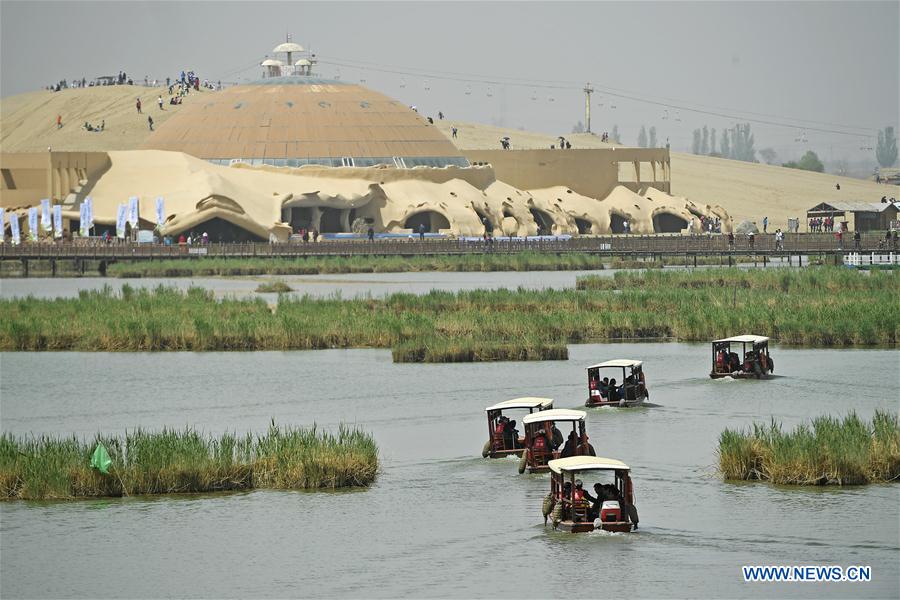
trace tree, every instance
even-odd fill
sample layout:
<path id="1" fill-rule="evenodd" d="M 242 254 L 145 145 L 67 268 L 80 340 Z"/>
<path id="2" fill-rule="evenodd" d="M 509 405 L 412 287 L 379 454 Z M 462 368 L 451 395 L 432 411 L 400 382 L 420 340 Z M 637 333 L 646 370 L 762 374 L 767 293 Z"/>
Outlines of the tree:
<path id="1" fill-rule="evenodd" d="M 692 150 L 693 154 L 700 154 L 701 148 L 701 130 L 696 128 L 693 132 Z"/>
<path id="2" fill-rule="evenodd" d="M 728 129 L 722 131 L 722 134 L 720 144 L 720 151 L 722 156 L 726 158 L 731 158 L 730 151 L 729 139 L 728 134 Z"/>
<path id="3" fill-rule="evenodd" d="M 651 126 L 649 129 L 649 147 L 653 148 L 657 148 L 657 134 L 655 126 Z"/>
<path id="4" fill-rule="evenodd" d="M 645 128 L 646 127 L 642 125 L 638 136 L 637 145 L 642 148 L 646 148 L 648 144 L 647 133 Z"/>
<path id="5" fill-rule="evenodd" d="M 708 154 L 709 150 L 709 132 L 708 127 L 704 125 L 702 129 L 702 135 L 700 153 L 704 155 Z"/>
<path id="6" fill-rule="evenodd" d="M 716 155 L 716 132 L 715 128 L 711 128 L 710 132 L 710 136 L 709 143 L 710 144 L 709 153 L 711 155 Z"/>
<path id="7" fill-rule="evenodd" d="M 897 142 L 893 126 L 889 126 L 878 132 L 876 151 L 876 157 L 878 162 L 881 167 L 886 168 L 893 166 L 897 160 L 898 155 Z"/>
<path id="8" fill-rule="evenodd" d="M 749 162 L 756 162 L 754 144 L 754 137 L 750 130 L 750 123 L 738 124 L 732 129 L 731 144 L 731 157 L 737 160 Z"/>
<path id="9" fill-rule="evenodd" d="M 613 126 L 610 136 L 611 140 L 617 143 L 621 144 L 621 140 L 617 124 Z"/>
<path id="10" fill-rule="evenodd" d="M 767 164 L 774 164 L 777 154 L 773 148 L 769 147 L 760 150 L 759 153 L 760 155 Z"/>
<path id="11" fill-rule="evenodd" d="M 805 153 L 799 161 L 793 161 L 783 164 L 784 167 L 792 168 L 817 172 L 824 172 L 824 165 L 819 159 L 815 152 L 810 150 Z"/>
<path id="12" fill-rule="evenodd" d="M 583 123 L 579 120 L 572 128 L 572 129 L 571 133 L 576 134 L 584 133 L 585 129 Z"/>

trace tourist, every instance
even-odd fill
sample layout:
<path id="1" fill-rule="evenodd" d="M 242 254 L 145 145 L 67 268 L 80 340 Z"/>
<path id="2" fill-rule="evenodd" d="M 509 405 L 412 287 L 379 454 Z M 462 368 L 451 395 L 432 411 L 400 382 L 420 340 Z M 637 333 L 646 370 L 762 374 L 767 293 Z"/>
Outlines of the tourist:
<path id="1" fill-rule="evenodd" d="M 458 131 L 456 127 L 453 127 L 451 128 L 452 138 L 456 139 Z"/>
<path id="2" fill-rule="evenodd" d="M 733 251 L 735 247 L 735 240 L 733 232 L 729 232 L 727 236 L 728 244 L 728 250 Z"/>
<path id="3" fill-rule="evenodd" d="M 426 229 L 424 223 L 420 223 L 418 228 L 419 238 L 420 240 L 424 240 Z"/>
<path id="4" fill-rule="evenodd" d="M 443 120 L 444 118 L 443 112 L 439 111 L 438 116 L 439 116 L 439 120 Z"/>
<path id="5" fill-rule="evenodd" d="M 137 113 L 140 114 L 142 113 L 142 106 L 140 98 L 138 97 L 136 100 L 136 105 Z"/>
<path id="6" fill-rule="evenodd" d="M 164 110 L 164 103 L 163 99 L 161 95 L 159 95 L 158 98 L 158 102 L 159 108 L 160 110 Z"/>
<path id="7" fill-rule="evenodd" d="M 202 245 L 208 245 L 209 243 L 209 238 L 208 233 L 204 231 L 201 237 Z"/>
<path id="8" fill-rule="evenodd" d="M 843 245 L 842 240 L 843 236 L 843 232 L 840 228 L 837 233 L 835 235 L 837 241 L 838 247 L 838 249 L 843 249 Z"/>
<path id="9" fill-rule="evenodd" d="M 560 458 L 564 458 L 576 455 L 577 447 L 577 437 L 575 431 L 571 431 L 560 454 Z"/>
<path id="10" fill-rule="evenodd" d="M 57 129 L 61 129 L 62 127 L 62 121 L 60 113 L 59 115 L 58 113 L 56 121 Z"/>
<path id="11" fill-rule="evenodd" d="M 749 231 L 747 235 L 748 235 L 748 243 L 749 249 L 753 250 L 755 245 L 755 235 L 753 231 Z"/>
<path id="12" fill-rule="evenodd" d="M 152 116 L 148 115 L 148 120 L 149 130 L 152 131 L 153 131 L 153 126 L 154 122 L 152 118 Z"/>
<path id="13" fill-rule="evenodd" d="M 374 242 L 374 228 L 371 226 L 369 226 L 367 232 L 367 238 L 369 242 Z"/>
<path id="14" fill-rule="evenodd" d="M 552 432 L 551 430 L 552 438 L 552 449 L 557 450 L 563 444 L 564 440 L 563 434 L 561 432 L 555 424 L 555 421 L 551 424 Z"/>
<path id="15" fill-rule="evenodd" d="M 313 228 L 312 233 L 312 240 L 314 243 L 317 242 L 319 235 L 319 233 L 317 229 L 315 228 Z"/>
<path id="16" fill-rule="evenodd" d="M 185 233 L 181 233 L 178 239 L 178 245 L 181 246 L 185 246 L 186 244 L 186 238 L 184 234 Z"/>
<path id="17" fill-rule="evenodd" d="M 854 249 L 856 250 L 860 250 L 861 235 L 858 229 L 854 233 Z"/>
<path id="18" fill-rule="evenodd" d="M 784 235 L 780 228 L 776 230 L 775 237 L 776 247 L 776 251 L 783 251 L 784 249 L 783 243 Z"/>
<path id="19" fill-rule="evenodd" d="M 763 219 L 763 233 L 767 233 L 768 219 L 768 218 L 766 215 Z"/>

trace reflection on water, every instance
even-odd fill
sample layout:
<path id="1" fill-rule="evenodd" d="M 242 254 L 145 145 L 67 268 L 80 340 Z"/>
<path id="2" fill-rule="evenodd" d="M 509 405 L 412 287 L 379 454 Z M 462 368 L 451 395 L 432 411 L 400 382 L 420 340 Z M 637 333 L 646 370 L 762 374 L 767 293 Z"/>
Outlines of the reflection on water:
<path id="1" fill-rule="evenodd" d="M 278 491 L 46 503 L 0 503 L 0 596 L 36 596 L 393 597 L 402 596 L 509 597 L 566 595 L 628 597 L 897 597 L 900 514 L 897 485 L 816 489 L 722 482 L 715 474 L 715 448 L 720 430 L 774 417 L 789 427 L 822 413 L 842 415 L 852 408 L 867 419 L 878 408 L 897 410 L 896 350 L 773 350 L 780 377 L 766 382 L 708 380 L 708 348 L 704 345 L 646 343 L 571 346 L 567 362 L 421 365 L 392 364 L 389 351 L 345 350 L 300 352 L 116 354 L 71 353 L 0 354 L 0 412 L 3 431 L 87 435 L 131 428 L 193 425 L 209 432 L 263 430 L 270 421 L 331 427 L 345 421 L 372 430 L 381 448 L 383 470 L 372 489 L 329 493 Z M 635 410 L 589 409 L 587 428 L 597 452 L 625 460 L 632 468 L 642 527 L 634 534 L 571 535 L 543 528 L 540 504 L 549 487 L 548 475 L 517 475 L 515 459 L 482 460 L 479 453 L 487 434 L 483 407 L 522 394 L 554 397 L 559 408 L 579 408 L 586 390 L 585 365 L 617 356 L 643 359 L 654 406 Z M 872 565 L 874 580 L 867 584 L 743 584 L 741 564 L 815 564 Z M 843 389 L 853 380 L 852 407 L 836 389 Z"/>

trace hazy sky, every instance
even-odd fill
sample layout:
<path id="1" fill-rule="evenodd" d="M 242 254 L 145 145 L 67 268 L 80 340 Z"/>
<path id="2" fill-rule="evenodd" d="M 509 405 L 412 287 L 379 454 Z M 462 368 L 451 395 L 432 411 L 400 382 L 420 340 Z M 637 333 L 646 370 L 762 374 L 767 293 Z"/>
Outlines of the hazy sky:
<path id="1" fill-rule="evenodd" d="M 797 2 L 488 3 L 119 2 L 21 2 L 2 0 L 0 7 L 0 93 L 5 96 L 38 89 L 58 80 L 113 74 L 122 68 L 137 79 L 173 76 L 186 67 L 214 80 L 237 81 L 259 78 L 258 62 L 290 33 L 320 57 L 319 74 L 364 83 L 433 115 L 441 109 L 448 117 L 564 134 L 584 116 L 583 82 L 590 81 L 597 90 L 592 99 L 593 131 L 609 130 L 617 123 L 625 143 L 635 144 L 640 125 L 656 125 L 661 144 L 669 137 L 674 150 L 688 148 L 692 130 L 706 124 L 719 130 L 750 118 L 788 126 L 752 122 L 757 148 L 774 147 L 782 160 L 796 157 L 810 146 L 824 158 L 872 158 L 875 130 L 900 121 L 900 2 Z M 815 129 L 851 132 L 844 136 Z M 687 109 L 702 109 L 717 115 L 700 114 Z"/>

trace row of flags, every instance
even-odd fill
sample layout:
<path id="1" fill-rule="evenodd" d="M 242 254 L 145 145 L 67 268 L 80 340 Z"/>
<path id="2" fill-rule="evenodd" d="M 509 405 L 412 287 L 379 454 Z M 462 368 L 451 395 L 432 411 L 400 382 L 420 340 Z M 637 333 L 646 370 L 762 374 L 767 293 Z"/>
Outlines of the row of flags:
<path id="1" fill-rule="evenodd" d="M 27 214 L 28 230 L 31 240 L 38 240 L 39 226 L 46 233 L 52 232 L 54 239 L 60 239 L 63 233 L 62 205 L 51 205 L 50 199 L 42 199 L 39 207 L 30 207 Z M 139 220 L 139 198 L 134 196 L 129 198 L 127 203 L 120 204 L 117 209 L 116 228 L 117 237 L 124 239 L 126 231 L 126 221 L 132 228 L 137 227 Z M 94 225 L 94 213 L 93 200 L 90 196 L 81 203 L 79 218 L 81 236 L 88 237 Z M 21 231 L 18 217 L 13 212 L 9 219 L 11 236 L 13 245 L 21 243 Z M 161 227 L 165 223 L 164 197 L 156 197 L 156 223 Z M 0 232 L 5 231 L 5 209 L 0 207 Z"/>

